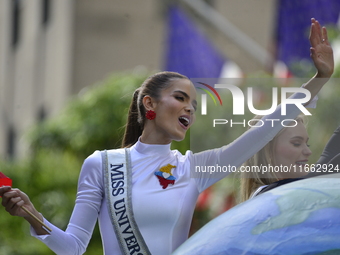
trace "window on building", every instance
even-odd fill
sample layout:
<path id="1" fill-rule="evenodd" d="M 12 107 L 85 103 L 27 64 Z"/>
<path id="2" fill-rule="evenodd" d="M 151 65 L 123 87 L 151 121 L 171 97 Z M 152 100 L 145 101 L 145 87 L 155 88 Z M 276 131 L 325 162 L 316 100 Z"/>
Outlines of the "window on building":
<path id="1" fill-rule="evenodd" d="M 12 34 L 11 43 L 13 48 L 14 48 L 18 45 L 20 37 L 20 30 L 21 12 L 21 0 L 13 0 L 11 1 L 12 5 Z"/>
<path id="2" fill-rule="evenodd" d="M 41 3 L 42 9 L 42 22 L 43 26 L 47 26 L 50 20 L 50 14 L 51 4 L 51 0 L 41 0 L 42 4 Z"/>
<path id="3" fill-rule="evenodd" d="M 15 129 L 12 125 L 8 127 L 7 132 L 7 141 L 6 146 L 7 150 L 7 154 L 10 159 L 13 159 L 15 156 L 15 150 L 16 134 Z"/>
<path id="4" fill-rule="evenodd" d="M 47 115 L 46 111 L 44 106 L 41 106 L 38 111 L 37 114 L 37 118 L 38 122 L 42 122 L 46 119 Z"/>

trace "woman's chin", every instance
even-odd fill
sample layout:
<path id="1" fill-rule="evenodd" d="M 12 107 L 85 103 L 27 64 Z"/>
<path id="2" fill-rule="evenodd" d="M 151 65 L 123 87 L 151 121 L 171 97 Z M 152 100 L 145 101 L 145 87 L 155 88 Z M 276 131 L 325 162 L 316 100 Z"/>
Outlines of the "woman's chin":
<path id="1" fill-rule="evenodd" d="M 183 135 L 179 135 L 175 137 L 174 136 L 172 140 L 178 142 L 183 141 L 185 138 L 185 134 Z"/>
<path id="2" fill-rule="evenodd" d="M 172 140 L 178 142 L 179 142 L 183 141 L 185 137 L 181 138 L 176 138 Z"/>

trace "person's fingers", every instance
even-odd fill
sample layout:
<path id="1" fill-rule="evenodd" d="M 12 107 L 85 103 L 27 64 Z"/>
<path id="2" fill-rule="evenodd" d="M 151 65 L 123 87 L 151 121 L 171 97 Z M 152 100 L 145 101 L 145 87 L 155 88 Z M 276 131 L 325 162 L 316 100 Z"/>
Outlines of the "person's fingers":
<path id="1" fill-rule="evenodd" d="M 324 27 L 322 27 L 322 31 L 323 41 L 324 42 L 328 45 L 330 45 L 328 39 L 328 33 L 326 28 Z"/>
<path id="2" fill-rule="evenodd" d="M 321 26 L 319 22 L 317 21 L 319 20 L 315 20 L 314 25 L 315 23 L 315 27 L 316 33 L 317 35 L 321 42 L 322 38 L 322 35 Z"/>
<path id="3" fill-rule="evenodd" d="M 21 207 L 21 206 L 25 205 L 25 202 L 22 198 L 21 200 L 17 202 L 17 206 Z"/>
<path id="4" fill-rule="evenodd" d="M 314 25 L 315 27 L 314 22 L 315 24 L 315 20 L 313 17 L 311 20 L 311 25 L 309 35 L 309 39 L 311 37 L 313 30 L 312 29 Z"/>
<path id="5" fill-rule="evenodd" d="M 17 208 L 15 207 L 19 204 L 17 203 L 23 200 L 22 199 L 21 197 L 14 197 L 9 200 L 8 201 L 6 206 L 6 210 L 9 212 L 10 212 L 15 209 Z"/>
<path id="6" fill-rule="evenodd" d="M 2 197 L 4 193 L 5 193 L 11 190 L 11 187 L 9 186 L 3 186 L 1 187 L 0 188 L 0 197 Z"/>
<path id="7" fill-rule="evenodd" d="M 13 190 L 11 190 L 3 194 L 2 203 L 3 206 L 5 206 L 9 203 L 10 199 L 14 198 L 15 197 L 19 197 L 20 195 L 21 194 L 17 192 L 19 191 Z"/>
<path id="8" fill-rule="evenodd" d="M 323 35 L 322 37 L 322 32 L 320 24 L 316 19 L 311 25 L 310 36 L 310 41 L 312 46 L 314 47 L 319 44 L 322 43 Z"/>
<path id="9" fill-rule="evenodd" d="M 315 59 L 315 55 L 316 55 L 315 49 L 312 47 L 310 47 L 310 55 L 314 62 Z"/>
<path id="10" fill-rule="evenodd" d="M 311 26 L 310 39 L 309 37 L 310 41 L 310 42 L 313 47 L 320 43 L 320 40 L 318 36 L 317 37 L 316 26 L 314 23 Z"/>
<path id="11" fill-rule="evenodd" d="M 2 204 L 5 208 L 6 211 L 10 214 L 14 216 L 23 216 L 21 209 L 21 206 L 25 205 L 24 194 L 18 190 L 12 190 L 10 191 L 5 193 L 3 197 Z"/>

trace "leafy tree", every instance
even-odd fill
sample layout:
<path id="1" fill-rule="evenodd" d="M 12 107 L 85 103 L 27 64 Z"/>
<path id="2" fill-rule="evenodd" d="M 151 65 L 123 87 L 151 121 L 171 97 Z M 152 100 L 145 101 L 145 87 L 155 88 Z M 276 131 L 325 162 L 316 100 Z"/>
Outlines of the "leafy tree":
<path id="1" fill-rule="evenodd" d="M 69 101 L 59 115 L 36 126 L 28 133 L 27 137 L 31 145 L 32 157 L 18 162 L 2 162 L 0 166 L 3 172 L 13 178 L 13 187 L 19 187 L 28 194 L 38 210 L 42 212 L 46 218 L 59 227 L 65 230 L 73 208 L 76 192 L 76 186 L 82 162 L 90 154 L 97 150 L 116 148 L 120 147 L 128 110 L 133 91 L 145 80 L 146 75 L 121 74 L 115 74 L 104 80 L 84 90 Z M 7 231 L 0 231 L 0 254 L 12 255 L 45 254 L 53 254 L 45 245 L 29 236 L 28 223 L 6 215 L 0 218 L 1 228 Z M 86 254 L 99 254 L 103 252 L 98 228 L 96 229 Z"/>

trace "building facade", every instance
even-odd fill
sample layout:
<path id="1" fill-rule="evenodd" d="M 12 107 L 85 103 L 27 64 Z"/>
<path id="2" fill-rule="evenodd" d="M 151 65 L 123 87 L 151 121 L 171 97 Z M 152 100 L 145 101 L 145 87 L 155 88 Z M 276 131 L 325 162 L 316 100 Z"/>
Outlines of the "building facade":
<path id="1" fill-rule="evenodd" d="M 43 119 L 48 115 L 53 115 L 57 113 L 65 102 L 66 98 L 70 95 L 72 77 L 72 34 L 73 12 L 74 2 L 66 0 L 53 1 L 49 0 L 1 0 L 0 5 L 0 84 L 0 154 L 2 158 L 23 157 L 27 151 L 27 144 L 24 140 L 23 134 L 35 123 Z"/>
<path id="2" fill-rule="evenodd" d="M 0 0 L 0 159 L 21 158 L 30 154 L 24 135 L 31 126 L 40 121 L 57 115 L 69 98 L 83 88 L 103 79 L 111 73 L 129 70 L 162 70 L 164 50 L 166 46 L 166 10 L 169 3 L 177 2 L 183 6 L 202 29 L 206 31 L 215 44 L 221 49 L 224 55 L 238 64 L 245 73 L 265 69 L 263 63 L 252 56 L 233 40 L 233 35 L 224 34 L 201 16 L 201 18 L 186 1 L 156 0 L 45 0 Z M 275 0 L 258 0 L 254 1 L 244 0 L 199 0 L 215 9 L 238 29 L 263 48 L 267 48 L 272 30 L 272 23 L 275 7 Z"/>

